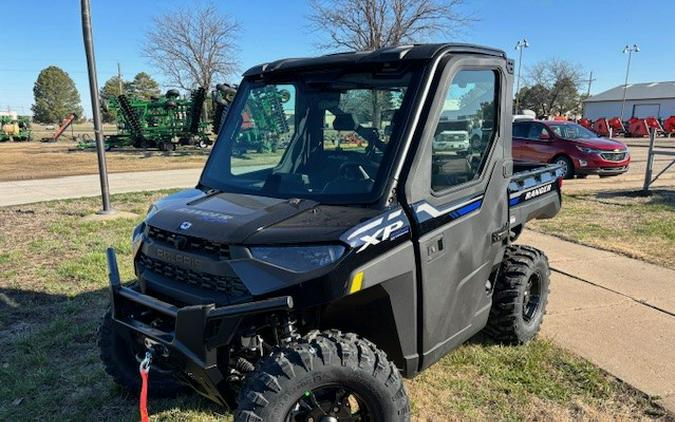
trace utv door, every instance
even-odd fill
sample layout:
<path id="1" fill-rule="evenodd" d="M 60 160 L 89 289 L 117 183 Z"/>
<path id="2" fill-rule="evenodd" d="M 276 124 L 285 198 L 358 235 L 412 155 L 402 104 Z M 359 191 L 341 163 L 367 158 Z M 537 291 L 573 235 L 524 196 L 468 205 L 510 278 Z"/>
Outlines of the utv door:
<path id="1" fill-rule="evenodd" d="M 468 339 L 486 324 L 491 304 L 490 277 L 501 261 L 508 217 L 507 186 L 512 171 L 511 150 L 511 123 L 501 108 L 511 104 L 503 99 L 510 98 L 512 79 L 506 68 L 506 60 L 484 56 L 453 56 L 442 59 L 432 86 L 433 98 L 428 99 L 422 114 L 427 120 L 416 134 L 417 151 L 409 169 L 405 184 L 405 196 L 413 216 L 421 278 L 419 283 L 421 354 L 420 370 L 430 365 L 452 348 Z M 441 150 L 434 147 L 434 139 L 439 136 L 446 121 L 468 121 L 472 131 L 483 133 L 482 140 L 472 142 L 468 150 Z"/>

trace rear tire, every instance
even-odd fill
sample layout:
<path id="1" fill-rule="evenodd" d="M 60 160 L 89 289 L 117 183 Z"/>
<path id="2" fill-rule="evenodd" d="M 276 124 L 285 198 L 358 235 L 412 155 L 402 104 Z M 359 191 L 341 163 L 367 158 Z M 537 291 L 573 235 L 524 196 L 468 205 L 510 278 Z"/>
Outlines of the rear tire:
<path id="1" fill-rule="evenodd" d="M 362 418 L 352 420 L 391 421 L 407 421 L 411 418 L 408 398 L 398 370 L 374 344 L 353 334 L 331 330 L 326 332 L 313 331 L 301 340 L 280 349 L 258 362 L 256 371 L 249 375 L 243 384 L 240 392 L 239 405 L 235 415 L 235 422 L 272 421 L 347 420 L 358 409 Z"/>
<path id="2" fill-rule="evenodd" d="M 573 178 L 575 173 L 574 166 L 571 160 L 567 157 L 563 156 L 560 156 L 555 159 L 553 163 L 560 165 L 564 172 L 563 177 L 565 179 L 569 179 Z"/>
<path id="3" fill-rule="evenodd" d="M 115 331 L 110 310 L 105 315 L 99 330 L 99 338 L 100 358 L 104 366 L 104 369 L 123 390 L 134 396 L 139 394 L 141 386 L 139 370 L 139 363 L 134 355 L 132 345 L 128 344 L 124 337 Z M 148 395 L 155 398 L 168 397 L 174 397 L 180 393 L 188 392 L 189 390 L 167 375 L 156 371 L 151 367 L 149 375 Z"/>
<path id="4" fill-rule="evenodd" d="M 550 272 L 547 258 L 544 253 L 533 247 L 518 245 L 512 245 L 507 248 L 495 285 L 492 301 L 492 306 L 485 332 L 498 341 L 510 344 L 523 344 L 536 336 L 540 329 L 546 309 L 549 290 Z"/>

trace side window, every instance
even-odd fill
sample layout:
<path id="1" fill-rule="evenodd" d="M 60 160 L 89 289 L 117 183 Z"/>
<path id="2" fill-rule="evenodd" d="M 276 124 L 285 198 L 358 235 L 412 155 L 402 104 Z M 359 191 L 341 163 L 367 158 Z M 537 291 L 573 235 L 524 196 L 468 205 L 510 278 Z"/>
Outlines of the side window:
<path id="1" fill-rule="evenodd" d="M 462 70 L 456 74 L 446 94 L 439 121 L 434 132 L 432 143 L 432 190 L 438 191 L 477 179 L 480 175 L 494 138 L 496 130 L 497 108 L 497 73 L 492 70 Z"/>
<path id="2" fill-rule="evenodd" d="M 517 123 L 513 125 L 513 131 L 512 136 L 516 138 L 527 138 L 528 132 L 529 132 L 530 124 L 528 123 Z"/>
<path id="3" fill-rule="evenodd" d="M 527 137 L 528 138 L 532 140 L 539 140 L 541 137 L 542 133 L 544 133 L 548 134 L 548 133 L 544 125 L 540 124 L 532 124 Z"/>

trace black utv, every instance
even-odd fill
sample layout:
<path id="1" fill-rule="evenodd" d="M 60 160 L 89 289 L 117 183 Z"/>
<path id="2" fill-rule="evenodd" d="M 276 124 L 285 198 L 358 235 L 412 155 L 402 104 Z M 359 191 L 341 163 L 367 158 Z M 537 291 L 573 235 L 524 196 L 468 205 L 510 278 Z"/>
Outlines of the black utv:
<path id="1" fill-rule="evenodd" d="M 150 355 L 150 395 L 173 394 L 186 386 L 222 405 L 236 406 L 236 421 L 397 421 L 410 419 L 410 407 L 402 378 L 415 376 L 482 329 L 504 343 L 523 343 L 537 335 L 544 314 L 549 290 L 549 268 L 545 255 L 535 248 L 511 245 L 529 219 L 553 217 L 561 207 L 561 173 L 556 166 L 522 166 L 514 169 L 511 152 L 513 62 L 502 51 L 462 44 L 428 44 L 271 62 L 251 68 L 244 75 L 197 187 L 168 196 L 152 205 L 132 237 L 136 282 L 121 285 L 113 250 L 108 250 L 112 306 L 100 329 L 101 355 L 107 372 L 124 388 L 139 392 L 138 364 Z M 435 137 L 452 121 L 469 121 L 480 138 L 461 151 L 435 148 Z M 278 144 L 276 152 L 242 152 L 240 144 L 255 139 Z"/>

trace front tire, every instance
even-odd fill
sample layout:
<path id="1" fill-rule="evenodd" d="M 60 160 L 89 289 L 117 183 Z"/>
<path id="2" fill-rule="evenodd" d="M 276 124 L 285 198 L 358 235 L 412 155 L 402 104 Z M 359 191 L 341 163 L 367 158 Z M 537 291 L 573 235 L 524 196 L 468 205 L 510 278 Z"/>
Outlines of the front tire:
<path id="1" fill-rule="evenodd" d="M 492 301 L 492 306 L 486 328 L 486 332 L 496 340 L 508 344 L 522 344 L 534 338 L 540 329 L 546 309 L 550 280 L 550 271 L 546 255 L 536 248 L 520 245 L 512 245 L 507 248 L 495 285 Z"/>
<path id="2" fill-rule="evenodd" d="M 325 332 L 313 331 L 299 341 L 278 350 L 258 363 L 256 371 L 247 377 L 241 389 L 238 408 L 235 415 L 235 422 L 272 421 L 312 421 L 331 420 L 407 421 L 411 418 L 408 398 L 398 370 L 374 344 L 353 334 L 331 330 Z"/>
<path id="3" fill-rule="evenodd" d="M 558 164 L 562 168 L 563 172 L 563 179 L 571 179 L 574 175 L 575 172 L 573 163 L 569 158 L 564 156 L 560 156 L 554 160 L 554 164 Z"/>

